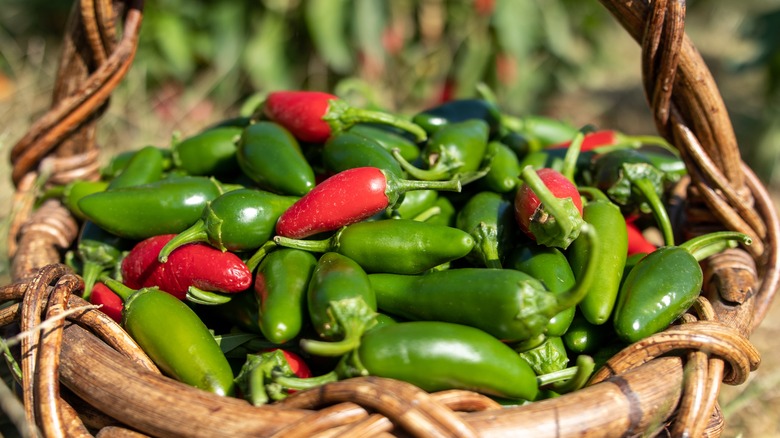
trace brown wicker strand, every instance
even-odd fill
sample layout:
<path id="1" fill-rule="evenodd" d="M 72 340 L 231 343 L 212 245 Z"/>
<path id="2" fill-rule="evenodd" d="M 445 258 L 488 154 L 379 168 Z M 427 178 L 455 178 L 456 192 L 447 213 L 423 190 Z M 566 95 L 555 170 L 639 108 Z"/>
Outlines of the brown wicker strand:
<path id="1" fill-rule="evenodd" d="M 500 410 L 504 407 L 494 400 L 484 395 L 475 392 L 462 390 L 448 390 L 437 392 L 432 394 L 432 399 L 454 411 L 465 412 L 471 412 L 487 410 Z"/>
<path id="2" fill-rule="evenodd" d="M 116 426 L 106 426 L 108 427 L 101 428 L 95 436 L 97 438 L 144 438 L 149 436 L 136 431 L 122 427 Z"/>
<path id="3" fill-rule="evenodd" d="M 130 6 L 125 23 L 122 39 L 106 62 L 99 66 L 82 87 L 79 92 L 60 101 L 45 115 L 33 124 L 27 134 L 15 144 L 11 151 L 11 159 L 13 164 L 12 177 L 15 184 L 60 142 L 76 129 L 80 124 L 91 117 L 107 100 L 110 94 L 129 69 L 137 47 L 137 40 L 142 17 L 140 0 L 134 0 Z"/>
<path id="4" fill-rule="evenodd" d="M 374 437 L 380 434 L 390 434 L 394 428 L 392 422 L 383 415 L 374 413 L 369 415 L 367 418 L 349 425 L 339 432 L 338 437 L 343 438 L 355 438 Z"/>
<path id="5" fill-rule="evenodd" d="M 12 261 L 18 250 L 18 239 L 20 231 L 32 214 L 36 196 L 36 183 L 39 176 L 34 172 L 26 174 L 18 184 L 15 192 L 11 201 L 11 211 L 9 215 L 9 222 L 6 239 L 8 256 Z"/>
<path id="6" fill-rule="evenodd" d="M 672 436 L 699 436 L 706 425 L 701 423 L 700 418 L 704 418 L 708 421 L 711 415 L 713 406 L 707 406 L 705 402 L 706 398 L 705 392 L 708 375 L 708 355 L 704 352 L 695 350 L 688 353 L 684 369 L 684 380 L 683 395 L 678 412 L 672 426 L 671 432 Z"/>
<path id="7" fill-rule="evenodd" d="M 351 424 L 370 417 L 368 413 L 358 405 L 349 402 L 323 408 L 316 412 L 288 425 L 271 436 L 271 438 L 305 438 L 335 427 Z"/>
<path id="8" fill-rule="evenodd" d="M 101 28 L 96 17 L 96 5 L 94 0 L 81 0 L 80 6 L 81 21 L 85 31 L 86 40 L 91 49 L 92 55 L 96 65 L 100 65 L 105 62 L 110 52 L 104 45 L 104 40 Z"/>

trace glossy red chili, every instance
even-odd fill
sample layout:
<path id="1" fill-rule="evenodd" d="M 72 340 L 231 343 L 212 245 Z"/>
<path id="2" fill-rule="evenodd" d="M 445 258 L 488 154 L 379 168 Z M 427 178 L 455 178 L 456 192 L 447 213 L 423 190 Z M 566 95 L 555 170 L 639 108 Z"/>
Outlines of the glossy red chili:
<path id="1" fill-rule="evenodd" d="M 334 133 L 344 130 L 357 123 L 364 122 L 371 122 L 391 125 L 414 134 L 418 143 L 427 139 L 427 133 L 421 127 L 411 122 L 383 112 L 354 108 L 333 94 L 315 91 L 277 91 L 269 94 L 262 106 L 263 115 L 285 127 L 300 141 L 315 143 L 323 143 Z"/>
<path id="2" fill-rule="evenodd" d="M 342 227 L 368 218 L 398 203 L 401 195 L 407 191 L 428 189 L 460 191 L 461 185 L 459 180 L 437 181 L 424 181 L 400 179 L 376 167 L 359 167 L 342 171 L 323 181 L 297 201 L 280 216 L 276 225 L 276 234 L 285 237 L 299 239 L 323 232 L 336 230 Z"/>
<path id="3" fill-rule="evenodd" d="M 639 253 L 650 253 L 656 250 L 658 248 L 646 238 L 638 226 L 633 221 L 627 220 L 626 225 L 628 236 L 628 256 Z"/>
<path id="4" fill-rule="evenodd" d="M 524 168 L 521 174 L 524 182 L 517 192 L 514 201 L 515 217 L 521 230 L 532 239 L 546 246 L 565 248 L 578 236 L 583 221 L 582 217 L 583 207 L 579 192 L 574 183 L 559 172 L 551 168 L 543 168 L 535 172 L 531 165 Z"/>
<path id="5" fill-rule="evenodd" d="M 160 263 L 157 258 L 163 246 L 173 238 L 176 234 L 167 234 L 147 238 L 136 244 L 123 260 L 121 266 L 123 283 L 133 289 L 155 286 L 183 300 L 190 286 L 207 291 L 230 293 L 243 291 L 250 287 L 252 282 L 252 274 L 244 262 L 234 253 L 222 251 L 204 243 L 191 243 L 178 248 L 170 254 L 166 263 Z"/>
<path id="6" fill-rule="evenodd" d="M 96 282 L 92 288 L 89 298 L 91 304 L 101 305 L 100 311 L 104 313 L 120 324 L 122 320 L 123 299 L 102 282 Z"/>

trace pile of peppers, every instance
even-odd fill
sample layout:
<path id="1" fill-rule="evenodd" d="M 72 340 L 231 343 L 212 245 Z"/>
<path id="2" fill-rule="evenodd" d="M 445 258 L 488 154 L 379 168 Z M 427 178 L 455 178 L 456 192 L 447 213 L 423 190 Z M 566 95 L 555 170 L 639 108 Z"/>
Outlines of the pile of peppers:
<path id="1" fill-rule="evenodd" d="M 488 98 L 450 100 L 409 117 L 353 107 L 332 94 L 306 91 L 273 92 L 250 116 L 227 119 L 164 147 L 150 145 L 111 157 L 97 181 L 79 181 L 45 191 L 41 198 L 59 197 L 81 222 L 82 232 L 66 260 L 84 279 L 83 295 L 122 325 L 166 375 L 204 390 L 245 399 L 256 405 L 277 401 L 296 391 L 355 376 L 374 375 L 407 381 L 429 391 L 464 389 L 483 393 L 507 405 L 527 403 L 574 391 L 584 386 L 595 369 L 616 351 L 674 324 L 691 306 L 702 289 L 701 260 L 727 248 L 751 243 L 746 235 L 722 230 L 681 241 L 670 221 L 668 191 L 686 172 L 676 152 L 662 138 L 575 127 L 562 121 L 535 115 L 522 117 L 506 114 Z"/>

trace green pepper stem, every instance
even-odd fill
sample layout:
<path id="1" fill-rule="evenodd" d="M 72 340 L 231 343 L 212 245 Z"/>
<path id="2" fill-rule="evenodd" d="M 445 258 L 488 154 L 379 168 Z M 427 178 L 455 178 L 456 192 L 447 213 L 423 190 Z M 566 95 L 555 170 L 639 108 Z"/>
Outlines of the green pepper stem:
<path id="1" fill-rule="evenodd" d="M 331 237 L 321 240 L 313 240 L 295 239 L 282 236 L 274 236 L 273 242 L 279 246 L 312 252 L 323 253 L 336 250 L 338 239 L 340 232 L 338 232 Z"/>
<path id="2" fill-rule="evenodd" d="M 490 227 L 484 222 L 480 222 L 476 231 L 478 249 L 482 260 L 484 264 L 487 268 L 492 268 L 501 269 L 502 267 L 499 255 L 497 235 L 497 231 L 491 232 Z"/>
<path id="3" fill-rule="evenodd" d="M 653 183 L 649 180 L 645 178 L 631 179 L 632 187 L 638 190 L 650 206 L 654 217 L 657 224 L 661 229 L 665 245 L 670 246 L 674 246 L 674 234 L 668 213 L 664 205 L 654 187 Z"/>
<path id="4" fill-rule="evenodd" d="M 718 231 L 695 237 L 679 245 L 679 247 L 691 253 L 697 261 L 701 261 L 728 248 L 736 246 L 737 243 L 748 245 L 752 244 L 752 238 L 744 233 L 729 231 Z"/>
<path id="5" fill-rule="evenodd" d="M 185 296 L 185 299 L 190 302 L 203 305 L 217 305 L 224 304 L 232 300 L 232 294 L 222 294 L 210 291 L 203 290 L 194 286 L 189 286 Z"/>
<path id="6" fill-rule="evenodd" d="M 618 139 L 619 143 L 630 143 L 638 147 L 640 147 L 644 145 L 655 146 L 659 147 L 674 154 L 674 155 L 679 156 L 679 151 L 662 137 L 658 136 L 644 135 L 625 135 L 618 133 Z"/>
<path id="7" fill-rule="evenodd" d="M 531 165 L 527 165 L 521 172 L 524 183 L 528 185 L 533 192 L 539 199 L 546 212 L 554 219 L 554 224 L 558 229 L 558 233 L 550 233 L 550 236 L 540 239 L 541 235 L 534 234 L 538 242 L 547 246 L 559 246 L 564 248 L 568 247 L 569 243 L 576 238 L 580 231 L 579 229 L 583 222 L 580 220 L 576 224 L 564 204 L 567 200 L 571 203 L 572 199 L 564 199 L 556 197 L 541 179 Z M 547 221 L 545 225 L 552 221 Z"/>
<path id="8" fill-rule="evenodd" d="M 565 381 L 570 379 L 577 375 L 578 370 L 576 366 L 572 366 L 561 370 L 537 376 L 537 382 L 540 387 L 552 384 L 556 382 Z"/>
<path id="9" fill-rule="evenodd" d="M 100 281 L 102 282 L 114 292 L 125 302 L 131 297 L 136 291 L 125 285 L 121 282 L 106 275 L 100 275 Z"/>
<path id="10" fill-rule="evenodd" d="M 574 176 L 577 166 L 577 162 L 585 136 L 584 132 L 579 131 L 570 144 L 566 151 L 560 173 L 573 183 L 574 183 Z"/>
<path id="11" fill-rule="evenodd" d="M 306 390 L 321 386 L 325 384 L 338 381 L 338 374 L 334 370 L 323 375 L 314 377 L 304 378 L 300 378 L 282 375 L 273 375 L 272 381 L 287 389 L 299 390 Z"/>
<path id="12" fill-rule="evenodd" d="M 435 190 L 461 192 L 462 188 L 461 180 L 458 178 L 442 181 L 425 181 L 397 178 L 388 173 L 385 173 L 387 184 L 385 191 L 388 199 L 388 206 L 394 206 L 401 194 L 409 191 L 420 190 Z"/>
<path id="13" fill-rule="evenodd" d="M 401 154 L 400 149 L 393 149 L 391 152 L 394 158 L 396 159 L 403 170 L 416 179 L 424 181 L 436 181 L 445 180 L 450 177 L 450 172 L 454 166 L 446 166 L 441 164 L 441 161 L 437 161 L 436 165 L 429 169 L 421 169 L 408 162 Z"/>
<path id="14" fill-rule="evenodd" d="M 587 355 L 579 355 L 577 358 L 575 367 L 577 371 L 574 376 L 566 380 L 558 381 L 552 383 L 552 390 L 560 394 L 563 394 L 575 391 L 585 386 L 593 373 L 595 366 L 593 358 Z"/>
<path id="15" fill-rule="evenodd" d="M 376 311 L 369 306 L 362 297 L 360 298 L 350 298 L 329 302 L 329 310 L 336 324 L 340 327 L 344 337 L 338 341 L 322 341 L 307 339 L 302 339 L 300 343 L 301 349 L 316 356 L 341 356 L 358 348 L 363 334 L 367 330 L 376 324 Z"/>
<path id="16" fill-rule="evenodd" d="M 84 281 L 84 290 L 82 294 L 82 298 L 87 301 L 89 301 L 92 289 L 97 280 L 105 270 L 104 265 L 87 260 L 83 262 L 82 269 L 82 277 Z"/>
<path id="17" fill-rule="evenodd" d="M 568 290 L 556 295 L 557 305 L 553 310 L 552 315 L 556 315 L 562 311 L 578 304 L 587 294 L 600 272 L 597 260 L 600 260 L 600 247 L 598 244 L 598 239 L 603 237 L 598 236 L 593 226 L 584 222 L 581 228 L 581 236 L 584 235 L 587 240 L 589 256 L 588 254 L 586 265 L 583 271 L 584 273 L 577 284 Z"/>
<path id="18" fill-rule="evenodd" d="M 441 214 L 441 207 L 437 206 L 432 206 L 412 218 L 413 220 L 421 222 L 425 222 L 431 218 Z"/>
<path id="19" fill-rule="evenodd" d="M 254 272 L 255 270 L 265 257 L 269 253 L 274 250 L 278 246 L 274 240 L 270 240 L 265 243 L 247 260 L 246 264 L 250 272 Z"/>
<path id="20" fill-rule="evenodd" d="M 582 194 L 586 195 L 590 200 L 595 200 L 612 202 L 606 194 L 602 191 L 597 188 L 593 187 L 583 186 L 578 187 L 578 191 Z"/>
<path id="21" fill-rule="evenodd" d="M 205 222 L 201 219 L 199 219 L 191 226 L 174 237 L 162 247 L 158 255 L 158 261 L 161 263 L 166 263 L 171 253 L 176 249 L 186 244 L 198 242 L 209 242 L 209 238 Z"/>
<path id="22" fill-rule="evenodd" d="M 358 123 L 378 123 L 393 126 L 410 133 L 414 135 L 417 142 L 424 142 L 427 138 L 427 132 L 420 126 L 415 123 L 385 112 L 362 109 L 350 106 L 346 102 L 339 99 L 331 99 L 327 114 L 322 118 L 331 125 L 331 127 L 334 132 L 343 130 Z"/>

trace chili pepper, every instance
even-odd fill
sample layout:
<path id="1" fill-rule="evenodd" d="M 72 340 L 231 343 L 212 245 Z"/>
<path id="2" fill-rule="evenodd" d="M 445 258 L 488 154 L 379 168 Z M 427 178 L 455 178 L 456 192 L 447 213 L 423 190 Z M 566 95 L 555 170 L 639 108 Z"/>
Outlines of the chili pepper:
<path id="1" fill-rule="evenodd" d="M 60 196 L 64 205 L 73 215 L 82 220 L 87 220 L 86 216 L 79 207 L 79 201 L 83 198 L 89 195 L 105 191 L 108 186 L 108 182 L 104 181 L 75 180 L 62 187 Z"/>
<path id="2" fill-rule="evenodd" d="M 593 164 L 593 181 L 595 186 L 606 193 L 612 200 L 623 208 L 624 214 L 637 210 L 646 213 L 651 211 L 663 235 L 666 246 L 674 246 L 674 234 L 667 211 L 662 200 L 665 190 L 663 172 L 656 168 L 638 151 L 625 149 L 621 149 L 598 155 Z"/>
<path id="3" fill-rule="evenodd" d="M 579 190 L 590 198 L 583 208 L 583 217 L 584 221 L 594 227 L 599 235 L 610 237 L 606 239 L 601 239 L 598 243 L 601 247 L 599 251 L 600 257 L 596 262 L 601 267 L 598 280 L 594 282 L 584 299 L 579 304 L 579 308 L 584 317 L 592 324 L 597 325 L 605 323 L 609 318 L 614 308 L 618 293 L 628 251 L 628 236 L 624 218 L 619 207 L 613 203 L 600 190 L 584 187 Z M 591 262 L 590 246 L 583 238 L 574 240 L 568 251 L 568 258 L 575 276 L 579 278 L 583 275 L 586 265 Z"/>
<path id="4" fill-rule="evenodd" d="M 208 126 L 206 129 L 211 129 L 227 127 L 235 127 L 244 128 L 252 123 L 252 118 L 247 116 L 237 116 L 233 117 L 229 117 L 221 120 Z"/>
<path id="5" fill-rule="evenodd" d="M 563 293 L 576 285 L 576 280 L 566 256 L 557 248 L 538 245 L 532 242 L 518 245 L 508 254 L 506 268 L 521 271 L 539 280 L 547 290 L 554 294 Z M 546 335 L 552 337 L 560 337 L 565 333 L 574 317 L 576 306 L 572 306 L 561 311 L 551 318 L 547 326 Z"/>
<path id="6" fill-rule="evenodd" d="M 127 240 L 107 232 L 90 221 L 86 221 L 82 226 L 76 243 L 76 252 L 82 264 L 81 273 L 84 283 L 84 290 L 82 295 L 85 300 L 89 300 L 92 288 L 96 281 L 104 272 L 116 268 L 121 262 L 124 251 L 128 250 L 131 245 Z"/>
<path id="7" fill-rule="evenodd" d="M 385 220 L 359 222 L 344 227 L 326 240 L 297 240 L 275 235 L 274 240 L 277 245 L 316 252 L 336 252 L 353 260 L 367 272 L 383 272 L 403 274 L 417 274 L 447 262 L 463 257 L 471 251 L 475 242 L 470 234 L 460 229 L 407 219 L 389 219 Z"/>
<path id="8" fill-rule="evenodd" d="M 114 154 L 106 165 L 102 166 L 100 170 L 101 178 L 105 180 L 111 180 L 121 173 L 140 149 L 136 150 L 130 150 Z M 163 157 L 162 167 L 163 171 L 167 171 L 171 169 L 172 165 L 172 151 L 168 148 L 158 148 Z"/>
<path id="9" fill-rule="evenodd" d="M 423 169 L 416 167 L 401 157 L 399 152 L 393 153 L 403 169 L 414 178 L 425 181 L 436 181 L 449 179 L 459 176 L 462 181 L 469 181 L 483 176 L 487 171 L 480 171 L 488 149 L 489 127 L 484 121 L 477 119 L 472 119 L 459 122 L 447 124 L 433 134 L 423 148 L 421 157 L 427 167 Z"/>
<path id="10" fill-rule="evenodd" d="M 235 293 L 245 290 L 251 286 L 252 274 L 239 257 L 231 252 L 223 252 L 208 245 L 199 243 L 192 243 L 179 248 L 170 254 L 167 263 L 159 263 L 158 258 L 159 251 L 176 235 L 168 234 L 147 238 L 136 244 L 124 258 L 121 265 L 122 278 L 126 285 L 135 289 L 156 286 L 183 300 L 190 286 L 209 291 L 229 293 Z"/>
<path id="11" fill-rule="evenodd" d="M 514 200 L 515 217 L 520 228 L 526 235 L 540 244 L 566 249 L 579 234 L 582 223 L 582 201 L 576 186 L 568 179 L 559 172 L 549 168 L 541 169 L 537 172 L 531 166 L 526 166 L 521 173 L 524 182 L 518 190 Z"/>
<path id="12" fill-rule="evenodd" d="M 390 378 L 408 382 L 430 392 L 452 389 L 464 389 L 501 397 L 530 400 L 536 397 L 538 385 L 533 371 L 526 361 L 507 345 L 479 329 L 463 325 L 437 321 L 413 321 L 394 324 L 367 332 L 362 339 L 360 347 L 346 359 L 342 369 L 351 364 L 351 370 L 341 372 L 346 375 L 371 375 Z"/>
<path id="13" fill-rule="evenodd" d="M 631 148 L 637 148 L 643 145 L 654 145 L 668 149 L 672 147 L 662 137 L 656 136 L 632 136 L 624 134 L 616 130 L 598 130 L 586 133 L 581 148 L 583 152 L 591 151 L 600 148 L 619 145 Z M 568 140 L 547 146 L 548 149 L 568 148 L 572 141 Z"/>
<path id="14" fill-rule="evenodd" d="M 237 161 L 244 174 L 254 181 L 263 189 L 287 195 L 301 196 L 310 191 L 315 185 L 315 178 L 314 171 L 301 150 L 299 143 L 289 130 L 277 123 L 266 121 L 259 121 L 244 129 L 237 143 Z"/>
<path id="15" fill-rule="evenodd" d="M 233 372 L 227 359 L 207 327 L 191 308 L 171 294 L 156 287 L 147 287 L 134 290 L 111 278 L 105 277 L 100 279 L 123 299 L 122 326 L 164 373 L 186 384 L 217 394 L 227 396 L 232 395 L 234 391 Z"/>
<path id="16" fill-rule="evenodd" d="M 259 323 L 259 306 L 258 299 L 253 288 L 246 289 L 248 290 L 230 294 L 228 301 L 221 304 L 202 306 L 197 307 L 198 313 L 204 319 L 218 320 L 231 326 L 238 328 L 241 332 L 255 334 L 262 334 Z M 192 302 L 189 297 L 185 297 L 188 301 Z M 212 324 L 207 323 L 210 327 Z"/>
<path id="17" fill-rule="evenodd" d="M 396 178 L 380 169 L 373 167 L 360 167 L 339 172 L 319 184 L 310 192 L 305 195 L 282 214 L 277 223 L 276 231 L 278 235 L 291 238 L 304 238 L 321 232 L 337 230 L 343 226 L 363 220 L 397 204 L 401 195 L 407 191 L 428 189 L 460 191 L 461 185 L 459 180 L 443 181 L 417 181 Z"/>
<path id="18" fill-rule="evenodd" d="M 430 224 L 437 225 L 454 226 L 457 212 L 453 204 L 447 197 L 439 196 L 432 207 L 438 209 L 438 213 L 424 221 Z"/>
<path id="19" fill-rule="evenodd" d="M 405 219 L 413 219 L 435 205 L 440 194 L 437 190 L 428 190 L 413 190 L 405 193 L 400 202 L 394 207 L 385 211 L 385 217 Z"/>
<path id="20" fill-rule="evenodd" d="M 320 258 L 312 274 L 307 293 L 307 304 L 310 318 L 315 330 L 322 340 L 301 339 L 301 348 L 308 353 L 320 356 L 340 356 L 358 347 L 364 332 L 374 324 L 377 307 L 374 293 L 365 271 L 354 261 L 349 258 L 334 252 L 327 252 Z"/>
<path id="21" fill-rule="evenodd" d="M 183 139 L 173 144 L 171 148 L 173 164 L 177 168 L 183 170 L 189 175 L 201 175 L 210 176 L 227 175 L 235 173 L 240 169 L 237 160 L 237 142 L 245 127 L 235 126 L 221 126 L 207 129 L 201 132 Z"/>
<path id="22" fill-rule="evenodd" d="M 467 255 L 467 259 L 489 268 L 500 268 L 509 246 L 514 240 L 514 234 L 515 226 L 512 203 L 497 193 L 489 191 L 482 191 L 471 197 L 457 214 L 455 223 L 457 228 L 470 234 L 474 241 L 473 250 Z"/>
<path id="23" fill-rule="evenodd" d="M 422 127 L 431 136 L 445 126 L 471 120 L 479 120 L 485 123 L 490 133 L 496 133 L 500 128 L 501 116 L 499 108 L 491 102 L 485 99 L 475 98 L 471 99 L 459 99 L 448 101 L 431 108 L 425 110 L 413 116 L 412 121 Z"/>
<path id="24" fill-rule="evenodd" d="M 221 194 L 222 190 L 215 180 L 204 177 L 177 177 L 146 184 L 96 193 L 86 196 L 77 203 L 87 219 L 92 221 L 105 230 L 118 236 L 133 240 L 140 240 L 160 234 L 178 233 L 186 229 L 199 219 L 206 204 Z"/>
<path id="25" fill-rule="evenodd" d="M 404 173 L 397 160 L 393 157 L 392 153 L 383 148 L 380 144 L 371 138 L 356 134 L 347 131 L 331 136 L 325 143 L 322 149 L 322 160 L 326 171 L 332 174 L 352 168 L 371 166 L 381 169 L 397 178 L 402 178 Z"/>
<path id="26" fill-rule="evenodd" d="M 629 256 L 638 253 L 644 253 L 644 254 L 652 252 L 656 249 L 656 246 L 647 239 L 637 225 L 632 221 L 626 220 L 626 225 L 628 241 L 627 253 Z"/>
<path id="27" fill-rule="evenodd" d="M 629 272 L 620 290 L 613 320 L 615 330 L 620 339 L 627 342 L 635 342 L 664 329 L 683 314 L 693 303 L 701 292 L 703 275 L 699 262 L 709 256 L 735 245 L 737 241 L 747 245 L 753 241 L 745 234 L 734 232 L 723 231 L 697 236 L 678 246 L 665 246 L 657 249 L 640 260 Z"/>
<path id="28" fill-rule="evenodd" d="M 520 162 L 516 154 L 507 146 L 501 142 L 493 141 L 489 147 L 493 148 L 494 152 L 490 161 L 490 168 L 486 175 L 480 180 L 487 189 L 500 193 L 509 193 L 516 189 L 520 184 L 519 176 L 522 169 Z"/>
<path id="29" fill-rule="evenodd" d="M 311 377 L 311 371 L 300 356 L 290 351 L 277 348 L 255 354 L 249 354 L 236 378 L 236 382 L 244 398 L 255 406 L 261 406 L 272 400 L 282 400 L 290 393 L 296 392 L 292 390 L 287 391 L 272 381 L 273 374 L 287 376 L 293 376 L 304 379 Z"/>
<path id="30" fill-rule="evenodd" d="M 271 238 L 274 232 L 276 222 L 283 212 L 299 199 L 298 197 L 278 195 L 270 192 L 252 189 L 238 189 L 223 194 L 207 203 L 200 218 L 191 226 L 180 233 L 163 247 L 158 257 L 160 263 L 165 263 L 171 252 L 183 245 L 195 242 L 205 242 L 222 251 L 238 252 L 257 249 Z"/>
<path id="31" fill-rule="evenodd" d="M 380 310 L 414 320 L 431 320 L 452 322 L 477 327 L 506 342 L 518 342 L 532 338 L 544 332 L 551 318 L 563 310 L 576 305 L 583 297 L 599 272 L 596 263 L 590 263 L 585 276 L 573 288 L 561 293 L 552 293 L 537 279 L 520 271 L 509 269 L 464 268 L 435 271 L 421 275 L 369 274 Z M 588 225 L 583 225 L 584 232 L 595 241 L 599 239 Z"/>
<path id="32" fill-rule="evenodd" d="M 156 182 L 162 178 L 164 165 L 163 164 L 164 157 L 162 152 L 159 148 L 152 146 L 147 146 L 138 150 L 130 159 L 124 167 L 109 183 L 107 190 L 136 186 Z"/>
<path id="33" fill-rule="evenodd" d="M 346 132 L 366 137 L 372 139 L 389 152 L 397 149 L 400 155 L 407 161 L 412 162 L 418 159 L 421 153 L 420 147 L 401 132 L 390 126 L 386 125 L 379 125 L 367 123 L 359 123 L 349 128 Z"/>
<path id="34" fill-rule="evenodd" d="M 609 325 L 603 324 L 594 324 L 588 321 L 586 317 L 579 311 L 575 316 L 570 327 L 563 336 L 563 340 L 567 349 L 573 353 L 578 354 L 588 354 L 595 353 L 602 346 L 611 342 L 616 337 L 615 333 Z"/>
<path id="35" fill-rule="evenodd" d="M 543 343 L 533 348 L 519 351 L 515 348 L 518 353 L 530 366 L 536 375 L 540 375 L 562 370 L 567 367 L 569 360 L 564 343 L 561 337 L 546 337 Z"/>
<path id="36" fill-rule="evenodd" d="M 254 291 L 259 305 L 258 314 L 258 321 L 260 329 L 265 338 L 274 343 L 282 344 L 291 340 L 299 334 L 303 325 L 306 302 L 306 294 L 312 274 L 317 263 L 317 259 L 309 252 L 292 249 L 279 249 L 268 254 L 259 265 L 254 284 Z"/>
<path id="37" fill-rule="evenodd" d="M 517 118 L 506 115 L 502 115 L 502 123 L 506 128 L 513 132 L 519 133 L 527 138 L 530 145 L 529 152 L 540 150 L 550 145 L 570 140 L 577 134 L 578 129 L 566 121 L 541 115 L 528 115 L 521 118 Z"/>
<path id="38" fill-rule="evenodd" d="M 533 152 L 531 143 L 527 137 L 519 132 L 511 131 L 507 131 L 500 137 L 499 141 L 513 152 L 518 160 L 524 159 L 529 153 Z"/>
<path id="39" fill-rule="evenodd" d="M 658 153 L 647 150 L 642 151 L 643 156 L 649 160 L 652 164 L 654 166 L 663 172 L 665 178 L 668 183 L 675 183 L 688 174 L 687 168 L 685 163 L 677 154 L 671 153 Z"/>
<path id="40" fill-rule="evenodd" d="M 268 95 L 260 110 L 264 116 L 282 125 L 301 141 L 312 143 L 321 143 L 327 140 L 331 135 L 346 129 L 355 124 L 371 122 L 390 125 L 411 133 L 415 136 L 417 143 L 427 140 L 427 134 L 423 129 L 414 123 L 384 112 L 354 108 L 336 96 L 328 93 L 313 91 L 275 91 Z"/>
<path id="41" fill-rule="evenodd" d="M 88 299 L 91 304 L 101 305 L 100 311 L 110 317 L 118 323 L 122 322 L 123 299 L 102 282 L 98 281 L 94 285 Z"/>

